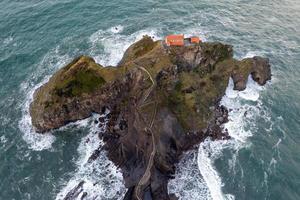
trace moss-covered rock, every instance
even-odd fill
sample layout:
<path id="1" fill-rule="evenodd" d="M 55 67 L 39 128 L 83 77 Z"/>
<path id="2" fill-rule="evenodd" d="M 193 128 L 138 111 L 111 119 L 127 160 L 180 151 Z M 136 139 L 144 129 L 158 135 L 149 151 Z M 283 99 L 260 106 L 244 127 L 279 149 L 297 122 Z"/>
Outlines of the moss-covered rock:
<path id="1" fill-rule="evenodd" d="M 88 117 L 93 110 L 93 97 L 97 91 L 99 92 L 104 85 L 114 80 L 118 74 L 115 68 L 105 68 L 95 62 L 93 58 L 85 56 L 80 56 L 54 74 L 47 83 L 38 89 L 34 94 L 34 100 L 30 106 L 30 113 L 32 118 L 32 122 L 38 132 L 42 132 L 59 127 L 69 122 Z"/>
<path id="2" fill-rule="evenodd" d="M 76 62 L 64 67 L 59 77 L 55 83 L 54 93 L 59 96 L 73 97 L 82 95 L 94 92 L 98 88 L 105 84 L 106 82 L 102 76 L 101 71 L 102 66 L 96 64 L 92 58 L 86 57 L 81 57 L 75 60 Z"/>
<path id="3" fill-rule="evenodd" d="M 130 46 L 126 51 L 122 59 L 119 63 L 118 65 L 120 66 L 125 65 L 125 64 L 145 55 L 151 51 L 159 42 L 154 42 L 152 38 L 146 35 L 142 37 L 142 39 L 135 43 Z"/>

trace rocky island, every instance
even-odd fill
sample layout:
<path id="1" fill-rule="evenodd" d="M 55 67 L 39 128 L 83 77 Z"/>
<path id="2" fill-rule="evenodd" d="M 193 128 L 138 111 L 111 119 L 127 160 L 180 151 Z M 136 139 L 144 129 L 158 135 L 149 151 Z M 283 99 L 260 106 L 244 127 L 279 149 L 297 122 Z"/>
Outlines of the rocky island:
<path id="1" fill-rule="evenodd" d="M 259 85 L 263 85 L 272 78 L 268 59 L 260 57 L 247 58 L 242 60 L 234 60 L 232 46 L 216 42 L 202 42 L 197 44 L 182 46 L 166 46 L 163 41 L 154 41 L 149 36 L 144 36 L 141 40 L 131 45 L 126 51 L 122 59 L 117 66 L 108 66 L 104 67 L 95 62 L 93 58 L 86 56 L 80 56 L 54 74 L 47 83 L 40 87 L 34 94 L 34 100 L 29 107 L 33 125 L 39 133 L 43 133 L 58 128 L 71 122 L 89 117 L 94 113 L 102 114 L 109 110 L 107 127 L 105 132 L 99 133 L 99 138 L 105 142 L 105 149 L 110 160 L 121 169 L 127 191 L 124 200 L 163 200 L 178 199 L 175 195 L 169 194 L 167 188 L 168 180 L 172 178 L 175 172 L 175 166 L 183 152 L 192 148 L 208 137 L 215 139 L 228 139 L 228 135 L 221 125 L 227 121 L 228 112 L 226 108 L 218 104 L 224 94 L 230 78 L 234 79 L 234 90 L 245 90 L 249 74 Z M 96 159 L 99 153 L 97 149 L 91 157 L 91 161 Z M 67 194 L 66 199 L 72 199 L 74 193 Z"/>

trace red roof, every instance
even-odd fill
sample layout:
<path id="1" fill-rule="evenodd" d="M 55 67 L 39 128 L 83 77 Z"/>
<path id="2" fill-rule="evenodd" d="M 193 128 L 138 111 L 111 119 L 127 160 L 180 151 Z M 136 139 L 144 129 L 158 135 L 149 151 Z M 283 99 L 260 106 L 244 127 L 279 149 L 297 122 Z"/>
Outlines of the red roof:
<path id="1" fill-rule="evenodd" d="M 165 39 L 166 44 L 169 46 L 184 46 L 184 35 L 182 34 L 178 35 L 168 35 Z"/>
<path id="2" fill-rule="evenodd" d="M 197 43 L 197 44 L 201 42 L 201 39 L 199 37 L 195 36 L 194 36 L 189 39 L 191 39 L 191 43 Z"/>

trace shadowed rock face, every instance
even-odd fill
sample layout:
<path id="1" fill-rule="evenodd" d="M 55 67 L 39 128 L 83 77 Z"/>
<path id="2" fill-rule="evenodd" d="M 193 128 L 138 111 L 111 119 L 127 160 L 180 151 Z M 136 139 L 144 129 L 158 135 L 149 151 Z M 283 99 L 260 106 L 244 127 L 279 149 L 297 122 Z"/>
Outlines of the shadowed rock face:
<path id="1" fill-rule="evenodd" d="M 215 139 L 225 139 L 229 137 L 219 126 L 227 121 L 227 109 L 219 106 L 219 101 L 224 94 L 230 77 L 234 78 L 235 90 L 245 90 L 248 76 L 251 75 L 255 81 L 262 85 L 271 78 L 269 60 L 260 57 L 248 58 L 240 61 L 233 59 L 232 46 L 219 43 L 205 43 L 182 47 L 166 47 L 162 41 L 154 41 L 147 36 L 130 47 L 117 67 L 102 67 L 91 58 L 84 56 L 77 58 L 68 65 L 59 70 L 49 81 L 35 92 L 33 101 L 30 107 L 32 122 L 38 132 L 43 132 L 57 128 L 70 122 L 88 117 L 94 112 L 102 113 L 105 107 L 111 110 L 107 131 L 98 135 L 104 140 L 109 159 L 113 161 L 121 169 L 128 191 L 124 198 L 130 200 L 150 199 L 161 200 L 176 199 L 175 195 L 168 195 L 167 184 L 175 171 L 175 165 L 179 160 L 181 154 L 209 136 Z M 96 151 L 91 157 L 92 161 L 98 156 Z M 72 192 L 68 194 L 68 199 L 72 199 Z"/>

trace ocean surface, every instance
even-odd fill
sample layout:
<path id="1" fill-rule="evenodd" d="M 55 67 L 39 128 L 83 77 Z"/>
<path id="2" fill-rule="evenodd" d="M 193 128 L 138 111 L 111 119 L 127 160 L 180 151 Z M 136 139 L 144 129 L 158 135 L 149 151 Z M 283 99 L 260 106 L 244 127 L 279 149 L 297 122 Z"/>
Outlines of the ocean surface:
<path id="1" fill-rule="evenodd" d="M 96 115 L 88 119 L 73 123 L 51 133 L 39 135 L 34 132 L 28 110 L 34 90 L 47 81 L 52 74 L 75 57 L 82 54 L 93 56 L 102 65 L 116 65 L 127 47 L 147 33 L 158 40 L 171 33 L 183 33 L 187 35 L 198 35 L 206 41 L 219 41 L 233 45 L 235 57 L 240 59 L 256 55 L 268 57 L 272 66 L 272 81 L 263 87 L 259 86 L 250 78 L 246 90 L 242 92 L 233 91 L 231 80 L 221 103 L 230 109 L 229 115 L 230 121 L 224 125 L 233 139 L 226 141 L 212 141 L 208 139 L 194 150 L 186 153 L 177 167 L 175 179 L 169 182 L 169 190 L 184 200 L 300 200 L 300 0 L 192 0 L 188 1 L 154 0 L 112 0 L 108 1 L 90 0 L 0 0 L 0 200 L 61 200 L 81 179 L 85 181 L 83 190 L 89 193 L 86 199 L 109 200 L 122 199 L 126 190 L 123 184 L 121 174 L 107 158 L 104 151 L 94 163 L 87 163 L 88 156 L 101 144 L 95 133 L 97 129 L 92 122 Z"/>

